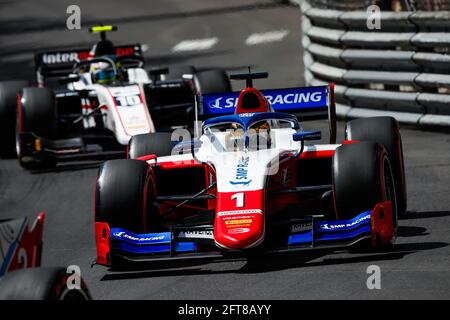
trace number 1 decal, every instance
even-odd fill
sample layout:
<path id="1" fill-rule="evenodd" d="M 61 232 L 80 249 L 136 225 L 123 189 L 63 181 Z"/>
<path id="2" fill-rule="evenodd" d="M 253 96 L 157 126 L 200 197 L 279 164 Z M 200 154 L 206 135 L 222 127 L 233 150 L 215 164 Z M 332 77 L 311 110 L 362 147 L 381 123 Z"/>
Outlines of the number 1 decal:
<path id="1" fill-rule="evenodd" d="M 244 205 L 244 193 L 242 192 L 232 195 L 231 198 L 232 200 L 236 199 L 236 207 L 239 208 L 243 207 Z"/>

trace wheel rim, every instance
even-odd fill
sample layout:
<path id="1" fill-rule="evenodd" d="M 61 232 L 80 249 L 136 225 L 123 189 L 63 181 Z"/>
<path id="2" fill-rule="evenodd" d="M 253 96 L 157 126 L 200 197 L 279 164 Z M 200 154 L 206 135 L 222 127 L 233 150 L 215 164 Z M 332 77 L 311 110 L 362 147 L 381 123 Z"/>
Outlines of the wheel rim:
<path id="1" fill-rule="evenodd" d="M 78 289 L 71 289 L 65 288 L 60 297 L 59 296 L 59 300 L 75 301 L 86 300 L 90 300 L 88 295 L 82 288 Z"/>

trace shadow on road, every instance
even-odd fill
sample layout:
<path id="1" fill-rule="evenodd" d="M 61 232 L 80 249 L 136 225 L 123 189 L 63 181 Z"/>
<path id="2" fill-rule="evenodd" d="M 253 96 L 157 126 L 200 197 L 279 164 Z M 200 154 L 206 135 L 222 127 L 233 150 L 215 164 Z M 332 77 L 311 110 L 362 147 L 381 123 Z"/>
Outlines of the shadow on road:
<path id="1" fill-rule="evenodd" d="M 420 236 L 429 235 L 426 228 L 422 227 L 410 226 L 399 226 L 398 229 L 397 233 L 399 237 L 409 237 Z"/>
<path id="2" fill-rule="evenodd" d="M 360 254 L 349 254 L 342 257 L 335 258 L 333 257 L 329 258 L 322 253 L 310 253 L 306 254 L 290 253 L 268 255 L 257 257 L 247 261 L 245 265 L 238 269 L 224 270 L 214 270 L 202 269 L 198 265 L 206 263 L 197 263 L 195 269 L 191 263 L 190 268 L 163 270 L 143 270 L 128 272 L 109 273 L 103 276 L 101 281 L 148 278 L 155 277 L 163 277 L 193 275 L 254 273 L 261 273 L 277 271 L 296 268 L 337 265 L 359 263 L 376 262 L 401 259 L 407 255 L 426 250 L 431 250 L 445 247 L 450 244 L 442 242 L 426 242 L 424 243 L 414 243 L 398 244 L 391 251 L 376 253 Z M 323 258 L 319 261 L 313 261 L 321 258 Z"/>
<path id="3" fill-rule="evenodd" d="M 73 171 L 77 171 L 91 169 L 95 169 L 99 168 L 99 167 L 102 162 L 103 161 L 94 161 L 96 162 L 82 163 L 70 163 L 58 164 L 56 167 L 36 170 L 33 170 L 29 171 L 33 174 L 58 173 L 63 172 Z"/>
<path id="4" fill-rule="evenodd" d="M 305 261 L 299 257 L 293 256 L 280 256 L 276 259 L 259 260 L 250 261 L 237 272 L 243 273 L 259 273 L 273 271 L 278 271 L 286 269 L 306 267 L 335 265 L 359 263 L 375 262 L 401 259 L 407 255 L 420 251 L 436 249 L 448 246 L 448 243 L 440 242 L 430 242 L 426 243 L 419 243 L 397 244 L 393 250 L 385 252 L 363 254 L 359 253 L 354 255 L 350 254 L 343 257 L 335 258 L 334 257 L 328 258 L 325 255 L 322 260 L 310 262 Z M 316 256 L 314 260 L 319 258 L 322 256 Z"/>
<path id="5" fill-rule="evenodd" d="M 430 211 L 426 212 L 407 212 L 405 216 L 400 219 L 402 220 L 423 219 L 426 218 L 446 217 L 450 216 L 450 211 Z"/>

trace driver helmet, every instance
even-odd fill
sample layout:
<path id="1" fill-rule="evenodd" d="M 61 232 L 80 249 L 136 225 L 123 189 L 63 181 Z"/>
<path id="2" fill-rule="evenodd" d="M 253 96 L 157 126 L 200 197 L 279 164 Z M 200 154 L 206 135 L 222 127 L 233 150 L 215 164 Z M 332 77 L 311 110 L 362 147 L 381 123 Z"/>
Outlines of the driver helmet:
<path id="1" fill-rule="evenodd" d="M 250 149 L 255 150 L 270 149 L 272 145 L 271 134 L 271 126 L 269 121 L 260 121 L 249 128 L 250 133 L 249 140 L 250 138 L 249 145 Z"/>
<path id="2" fill-rule="evenodd" d="M 257 123 L 249 128 L 250 137 L 249 146 L 251 150 L 267 149 L 271 147 L 270 129 L 270 125 L 268 121 L 262 121 Z M 245 145 L 244 136 L 244 130 L 237 125 L 238 124 L 233 123 L 228 130 L 228 133 L 225 138 L 226 149 L 230 151 L 242 151 Z"/>
<path id="3" fill-rule="evenodd" d="M 93 83 L 104 84 L 110 84 L 114 82 L 116 76 L 114 71 L 108 63 L 102 62 L 97 62 L 99 63 L 95 63 L 91 64 L 90 70 L 92 81 Z"/>
<path id="4" fill-rule="evenodd" d="M 116 80 L 116 75 L 114 71 L 108 63 L 102 62 L 90 64 L 90 72 L 93 83 L 104 84 L 110 84 Z M 115 56 L 115 50 L 114 46 L 112 42 L 108 40 L 101 40 L 91 48 L 88 57 L 89 60 L 98 57 L 106 57 L 111 58 L 114 62 Z"/>

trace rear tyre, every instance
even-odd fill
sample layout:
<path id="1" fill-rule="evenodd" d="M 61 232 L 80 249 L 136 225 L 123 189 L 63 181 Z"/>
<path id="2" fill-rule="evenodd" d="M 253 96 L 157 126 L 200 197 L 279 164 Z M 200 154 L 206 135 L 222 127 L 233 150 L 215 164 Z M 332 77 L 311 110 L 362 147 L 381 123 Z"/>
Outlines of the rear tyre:
<path id="1" fill-rule="evenodd" d="M 54 159 L 48 157 L 45 153 L 41 152 L 37 158 L 23 153 L 24 147 L 19 133 L 26 132 L 32 133 L 39 137 L 47 139 L 54 139 L 57 135 L 57 119 L 56 100 L 53 91 L 47 88 L 24 88 L 22 94 L 20 101 L 17 107 L 16 143 L 16 149 L 20 164 L 26 168 L 42 168 L 54 166 L 56 163 Z"/>
<path id="2" fill-rule="evenodd" d="M 142 134 L 133 136 L 130 140 L 128 147 L 128 158 L 132 159 L 136 159 L 143 156 L 155 154 L 158 157 L 167 156 L 171 155 L 172 150 L 171 133 L 161 132 L 154 132 L 156 133 Z"/>
<path id="3" fill-rule="evenodd" d="M 16 156 L 15 139 L 16 113 L 17 107 L 17 96 L 24 87 L 28 86 L 28 82 L 19 80 L 17 81 L 6 81 L 0 82 L 0 157 L 3 158 L 12 158 Z"/>
<path id="4" fill-rule="evenodd" d="M 356 144 L 343 145 L 337 148 L 333 157 L 332 174 L 335 205 L 337 215 L 340 220 L 350 219 L 363 212 L 372 210 L 377 203 L 385 201 L 392 201 L 393 216 L 394 237 L 397 229 L 397 203 L 394 180 L 390 163 L 387 153 L 383 146 L 373 142 L 361 142 Z"/>
<path id="5" fill-rule="evenodd" d="M 224 70 L 220 69 L 214 69 L 210 70 L 202 71 L 196 73 L 195 78 L 196 84 L 201 94 L 205 94 L 225 92 L 231 92 L 231 84 L 229 78 L 227 74 Z"/>
<path id="6" fill-rule="evenodd" d="M 72 283 L 70 276 L 65 268 L 55 267 L 42 267 L 38 268 L 34 268 L 17 270 L 7 274 L 0 280 L 0 300 L 91 300 L 92 298 L 86 285 L 82 279 L 80 279 L 80 289 L 70 289 L 68 284 Z"/>
<path id="7" fill-rule="evenodd" d="M 392 117 L 374 117 L 368 118 L 356 119 L 348 122 L 346 126 L 345 137 L 348 140 L 372 141 L 383 145 L 387 151 L 390 161 L 394 178 L 397 197 L 397 209 L 399 216 L 404 216 L 407 208 L 407 198 L 405 178 L 402 145 L 401 137 L 398 126 L 398 122 Z"/>
<path id="8" fill-rule="evenodd" d="M 185 65 L 177 65 L 169 67 L 168 73 L 164 76 L 164 80 L 177 80 L 181 79 L 184 74 L 189 74 L 194 75 L 196 71 L 194 67 L 193 66 Z"/>

